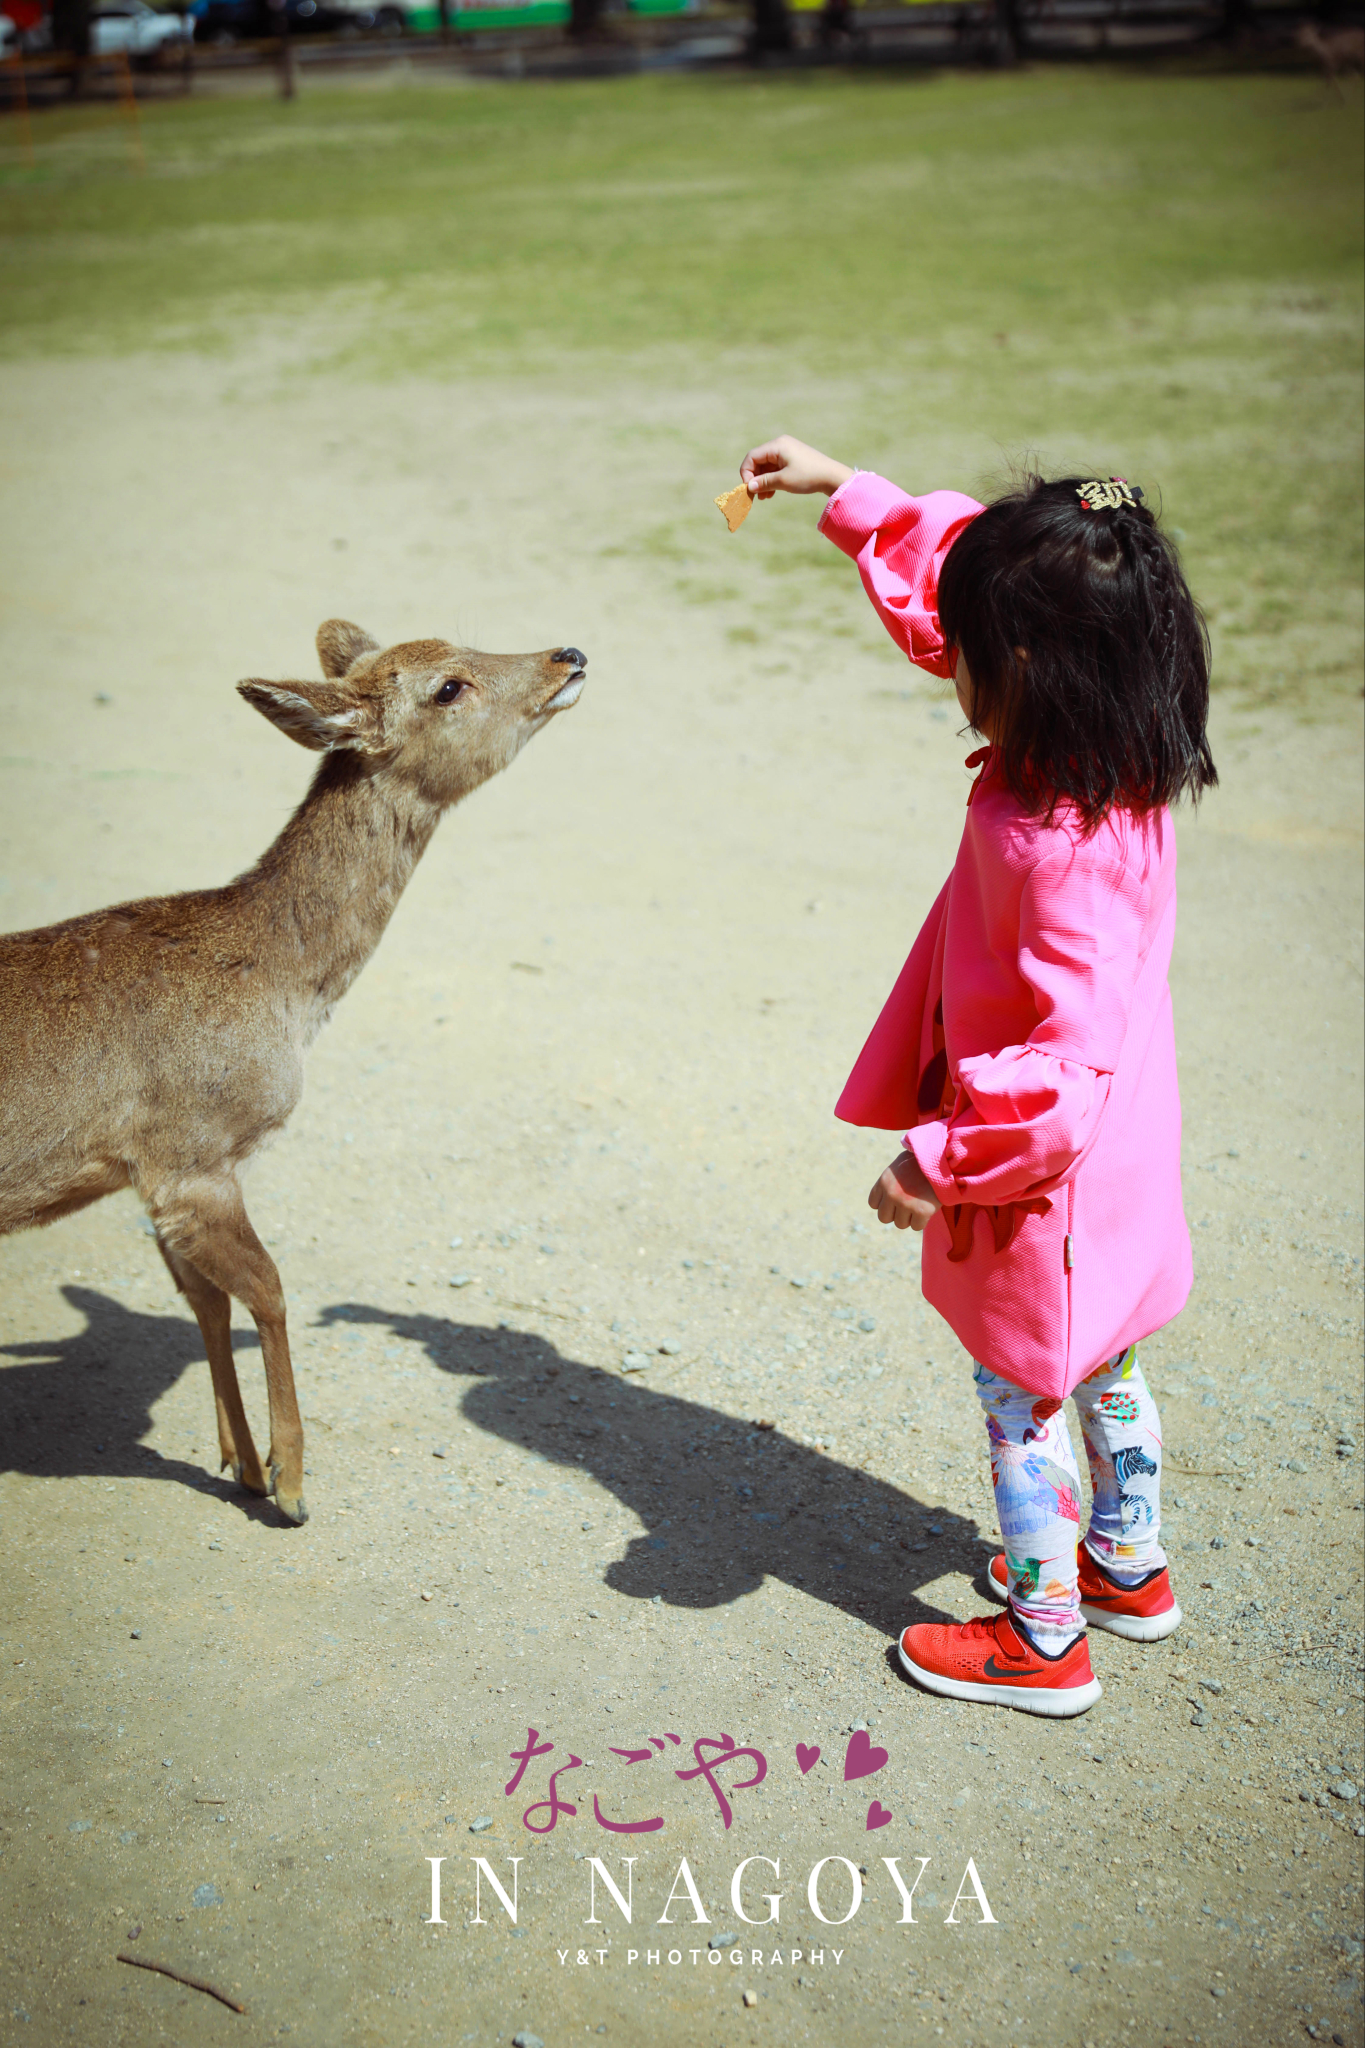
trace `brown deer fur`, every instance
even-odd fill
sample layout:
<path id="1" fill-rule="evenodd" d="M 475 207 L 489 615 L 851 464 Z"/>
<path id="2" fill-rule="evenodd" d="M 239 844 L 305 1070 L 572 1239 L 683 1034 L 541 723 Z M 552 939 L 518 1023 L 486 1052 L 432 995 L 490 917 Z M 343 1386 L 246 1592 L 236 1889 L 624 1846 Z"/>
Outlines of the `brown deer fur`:
<path id="1" fill-rule="evenodd" d="M 381 650 L 355 626 L 329 620 L 316 636 L 324 682 L 241 682 L 241 695 L 293 739 L 324 756 L 304 801 L 258 864 L 226 887 L 134 902 L 0 941 L 0 1234 L 47 1223 L 128 1185 L 144 1203 L 166 1263 L 200 1323 L 213 1381 L 222 1461 L 251 1492 L 272 1492 L 286 1521 L 303 1522 L 302 1441 L 279 1274 L 246 1215 L 239 1175 L 248 1158 L 287 1121 L 302 1092 L 304 1053 L 371 954 L 444 810 L 507 766 L 532 734 L 578 698 L 585 662 L 576 649 L 493 657 L 429 639 Z M 260 1333 L 269 1400 L 270 1450 L 263 1468 L 245 1420 L 230 1344 L 230 1295 L 244 1303 Z"/>

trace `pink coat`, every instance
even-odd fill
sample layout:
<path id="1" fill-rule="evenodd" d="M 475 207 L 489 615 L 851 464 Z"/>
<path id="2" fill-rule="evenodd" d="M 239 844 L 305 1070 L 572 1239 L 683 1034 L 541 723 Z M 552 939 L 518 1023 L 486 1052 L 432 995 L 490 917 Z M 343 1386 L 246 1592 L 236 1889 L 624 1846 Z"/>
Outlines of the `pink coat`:
<path id="1" fill-rule="evenodd" d="M 993 773 L 989 749 L 982 749 L 957 860 L 839 1098 L 836 1114 L 854 1124 L 901 1130 L 944 1206 L 923 1234 L 923 1290 L 976 1360 L 1031 1392 L 1061 1398 L 1095 1366 L 1166 1323 L 1184 1306 L 1193 1276 L 1180 1179 L 1181 1119 L 1168 974 L 1176 918 L 1175 843 L 1170 813 L 1115 812 L 1089 837 L 1067 807 L 1048 825 L 1028 813 Z M 874 474 L 859 472 L 830 499 L 820 529 L 856 561 L 874 607 L 910 660 L 940 676 L 950 672 L 936 608 L 938 573 L 950 543 L 981 507 L 954 492 L 913 499 Z"/>

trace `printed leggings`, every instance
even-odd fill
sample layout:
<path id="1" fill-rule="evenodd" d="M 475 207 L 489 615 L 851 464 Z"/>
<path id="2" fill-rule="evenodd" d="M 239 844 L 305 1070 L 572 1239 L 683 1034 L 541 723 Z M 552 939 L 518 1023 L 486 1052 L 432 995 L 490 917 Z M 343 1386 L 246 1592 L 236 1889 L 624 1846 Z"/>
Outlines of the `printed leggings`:
<path id="1" fill-rule="evenodd" d="M 1080 1510 L 1079 1474 L 1061 1400 L 1037 1397 L 977 1364 L 974 1377 L 986 1417 L 997 1512 L 1006 1555 L 1011 1609 L 1031 1632 L 1054 1649 L 1080 1632 L 1077 1552 Z M 1159 1415 L 1137 1360 L 1135 1345 L 1101 1365 L 1074 1389 L 1090 1471 L 1093 1499 L 1086 1548 L 1120 1583 L 1135 1583 L 1167 1562 L 1159 1542 L 1161 1446 Z"/>

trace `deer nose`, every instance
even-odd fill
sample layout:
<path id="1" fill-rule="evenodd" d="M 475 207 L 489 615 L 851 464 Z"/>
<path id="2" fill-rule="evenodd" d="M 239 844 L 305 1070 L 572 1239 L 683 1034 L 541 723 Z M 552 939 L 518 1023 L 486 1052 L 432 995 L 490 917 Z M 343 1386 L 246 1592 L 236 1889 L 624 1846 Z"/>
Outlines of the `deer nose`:
<path id="1" fill-rule="evenodd" d="M 586 655 L 576 648 L 570 646 L 559 649 L 550 656 L 552 662 L 571 666 L 577 668 L 585 668 L 587 659 Z"/>

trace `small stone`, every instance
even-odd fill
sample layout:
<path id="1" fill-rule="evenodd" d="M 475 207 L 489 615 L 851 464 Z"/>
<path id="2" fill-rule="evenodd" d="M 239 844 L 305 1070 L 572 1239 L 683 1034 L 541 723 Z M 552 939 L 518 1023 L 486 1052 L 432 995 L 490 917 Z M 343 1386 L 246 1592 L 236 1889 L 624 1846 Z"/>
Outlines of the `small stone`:
<path id="1" fill-rule="evenodd" d="M 221 1552 L 223 1547 L 221 1543 L 215 1540 L 210 1542 L 207 1547 L 211 1551 Z"/>
<path id="2" fill-rule="evenodd" d="M 547 1243 L 542 1243 L 539 1248 L 541 1253 L 548 1256 L 555 1255 L 557 1249 L 554 1245 Z"/>
<path id="3" fill-rule="evenodd" d="M 449 1286 L 456 1289 L 461 1289 L 473 1283 L 475 1276 L 469 1273 L 461 1272 L 450 1277 Z"/>
<path id="4" fill-rule="evenodd" d="M 462 1237 L 456 1236 L 449 1241 L 449 1248 L 454 1249 L 462 1248 L 464 1242 Z"/>
<path id="5" fill-rule="evenodd" d="M 590 1521 L 584 1521 L 581 1525 L 582 1530 L 586 1532 L 590 1531 L 594 1528 L 594 1524 Z"/>
<path id="6" fill-rule="evenodd" d="M 857 1327 L 862 1333 L 872 1333 L 876 1327 L 875 1319 L 870 1316 L 864 1316 L 859 1319 Z"/>
<path id="7" fill-rule="evenodd" d="M 425 1590 L 420 1592 L 420 1599 L 424 1602 L 430 1602 L 434 1597 L 431 1591 Z"/>
<path id="8" fill-rule="evenodd" d="M 140 1640 L 142 1633 L 140 1629 L 134 1629 L 130 1631 L 130 1639 L 135 1640 Z"/>
<path id="9" fill-rule="evenodd" d="M 1334 1783 L 1329 1784 L 1328 1790 L 1332 1797 L 1344 1801 L 1351 1801 L 1356 1799 L 1358 1795 L 1356 1786 L 1348 1779 L 1342 1779 Z"/>
<path id="10" fill-rule="evenodd" d="M 1214 1695 L 1221 1695 L 1224 1689 L 1222 1683 L 1215 1679 L 1204 1678 L 1199 1680 L 1199 1684 L 1202 1689 Z"/>
<path id="11" fill-rule="evenodd" d="M 726 1930 L 708 1938 L 708 1948 L 717 1950 L 725 1947 L 737 1941 L 737 1936 L 733 1930 Z"/>
<path id="12" fill-rule="evenodd" d="M 753 1990 L 745 1990 L 742 1995 L 743 1999 L 743 2003 L 746 2008 L 755 2008 L 758 2002 L 758 1996 Z"/>
<path id="13" fill-rule="evenodd" d="M 513 2036 L 512 2048 L 545 2048 L 541 2037 L 529 2031 L 523 2030 Z"/>
<path id="14" fill-rule="evenodd" d="M 680 1355 L 682 1350 L 681 1344 L 675 1341 L 665 1341 L 658 1346 L 659 1352 L 663 1355 L 672 1357 Z"/>
<path id="15" fill-rule="evenodd" d="M 625 1373 L 632 1373 L 647 1369 L 652 1362 L 649 1355 L 636 1350 L 630 1350 L 623 1355 L 621 1369 Z"/>
<path id="16" fill-rule="evenodd" d="M 1216 1986 L 1211 1988 L 1211 1995 L 1216 1999 L 1223 1999 L 1226 1995 L 1226 1989 L 1223 1987 Z"/>
<path id="17" fill-rule="evenodd" d="M 494 1826 L 494 1818 L 489 1816 L 480 1816 L 469 1827 L 469 1832 L 476 1834 L 486 1832 Z"/>

